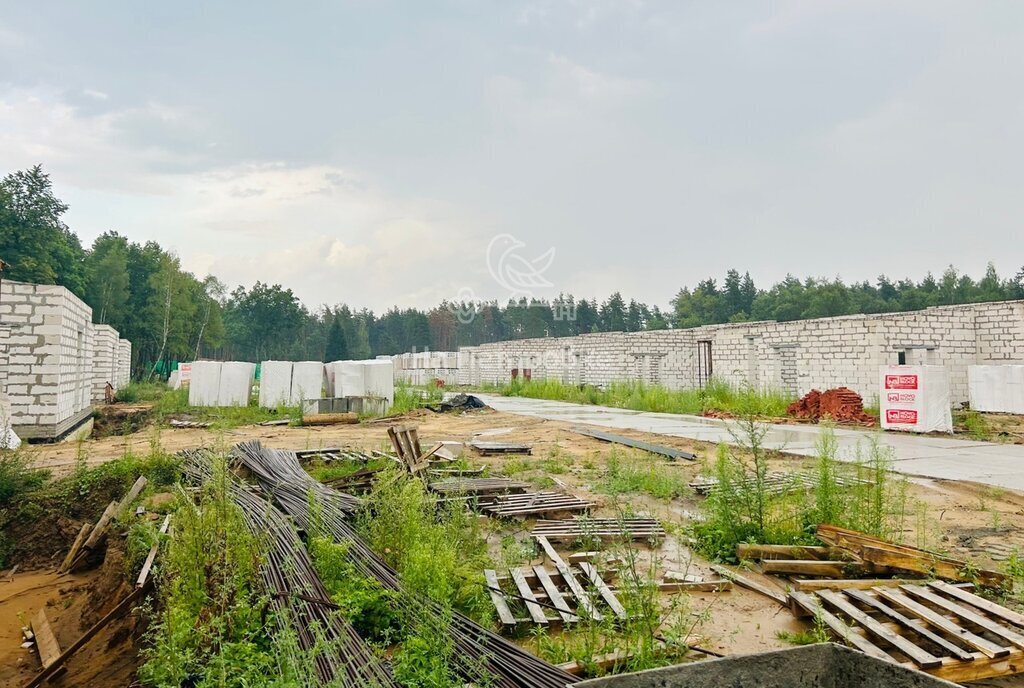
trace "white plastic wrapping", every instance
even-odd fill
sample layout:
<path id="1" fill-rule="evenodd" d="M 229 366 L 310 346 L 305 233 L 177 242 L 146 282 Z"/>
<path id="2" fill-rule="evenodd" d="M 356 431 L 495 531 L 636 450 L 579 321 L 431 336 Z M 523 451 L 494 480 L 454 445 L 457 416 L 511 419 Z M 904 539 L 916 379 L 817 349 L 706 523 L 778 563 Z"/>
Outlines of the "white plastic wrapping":
<path id="1" fill-rule="evenodd" d="M 189 389 L 189 406 L 218 406 L 222 363 L 217 361 L 196 361 L 192 365 Z"/>
<path id="2" fill-rule="evenodd" d="M 880 366 L 880 384 L 879 391 L 881 423 L 885 429 L 915 432 L 953 432 L 948 370 L 943 366 Z"/>
<path id="3" fill-rule="evenodd" d="M 325 366 L 321 361 L 303 361 L 293 363 L 289 402 L 291 406 L 299 406 L 305 399 L 318 399 L 323 397 L 324 378 Z"/>
<path id="4" fill-rule="evenodd" d="M 365 361 L 341 361 L 333 363 L 335 376 L 333 397 L 366 396 Z"/>
<path id="5" fill-rule="evenodd" d="M 976 365 L 968 366 L 968 376 L 969 398 L 971 408 L 978 411 L 1024 414 L 1024 365 L 1012 364 L 1010 365 Z"/>
<path id="6" fill-rule="evenodd" d="M 223 362 L 221 371 L 217 406 L 248 406 L 255 375 L 255 364 L 247 362 Z"/>
<path id="7" fill-rule="evenodd" d="M 0 449 L 7 449 L 11 450 L 16 449 L 21 445 L 21 440 L 12 428 L 11 421 L 11 405 L 9 400 L 0 393 Z"/>
<path id="8" fill-rule="evenodd" d="M 293 363 L 289 361 L 279 361 L 271 360 L 261 362 L 261 370 L 259 396 L 259 405 L 264 408 L 275 408 L 279 405 L 284 405 L 290 402 L 293 367 Z"/>
<path id="9" fill-rule="evenodd" d="M 387 399 L 389 406 L 394 400 L 394 367 L 391 361 L 378 359 L 361 362 L 365 372 L 365 392 L 361 395 L 350 395 L 346 393 L 346 396 L 375 396 Z"/>

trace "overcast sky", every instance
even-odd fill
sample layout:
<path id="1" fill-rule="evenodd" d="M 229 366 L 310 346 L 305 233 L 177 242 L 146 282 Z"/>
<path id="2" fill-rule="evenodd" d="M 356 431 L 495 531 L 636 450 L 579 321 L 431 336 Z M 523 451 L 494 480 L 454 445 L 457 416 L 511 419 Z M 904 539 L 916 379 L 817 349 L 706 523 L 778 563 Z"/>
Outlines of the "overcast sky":
<path id="1" fill-rule="evenodd" d="M 172 248 L 198 277 L 212 271 L 231 286 L 260 279 L 289 285 L 309 305 L 343 301 L 359 307 L 430 306 L 467 290 L 484 299 L 508 295 L 488 271 L 484 253 L 492 237 L 508 233 L 523 243 L 519 256 L 528 260 L 556 248 L 540 297 L 563 291 L 604 298 L 612 291 L 664 306 L 678 289 L 736 266 L 763 287 L 789 273 L 872 280 L 881 273 L 918 278 L 952 263 L 979 277 L 990 260 L 1007 276 L 1024 265 L 1020 231 L 1024 196 L 1024 2 L 704 0 L 581 0 L 242 2 L 4 2 L 0 14 L 0 173 L 42 163 L 70 208 L 66 221 L 87 243 L 108 229 Z"/>

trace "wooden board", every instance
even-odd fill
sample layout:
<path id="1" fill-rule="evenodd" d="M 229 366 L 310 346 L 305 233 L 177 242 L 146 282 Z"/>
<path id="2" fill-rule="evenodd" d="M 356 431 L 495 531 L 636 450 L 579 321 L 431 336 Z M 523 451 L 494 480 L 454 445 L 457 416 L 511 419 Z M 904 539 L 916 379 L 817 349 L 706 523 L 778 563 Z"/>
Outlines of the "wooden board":
<path id="1" fill-rule="evenodd" d="M 40 608 L 32 618 L 31 626 L 42 666 L 45 669 L 50 667 L 61 655 L 61 650 L 47 618 L 44 608 Z"/>
<path id="2" fill-rule="evenodd" d="M 499 592 L 500 587 L 496 571 L 489 569 L 485 569 L 484 574 L 490 596 L 498 614 L 500 622 L 507 626 L 515 626 L 517 622 L 508 605 L 503 593 Z"/>
<path id="3" fill-rule="evenodd" d="M 69 570 L 72 563 L 75 559 L 79 551 L 84 544 L 87 537 L 93 526 L 91 523 L 84 523 L 61 565 L 58 569 L 58 573 L 63 573 Z"/>
<path id="4" fill-rule="evenodd" d="M 841 639 L 868 655 L 885 661 L 894 662 L 893 658 L 861 635 L 843 621 L 829 611 L 825 610 L 816 597 L 809 594 L 797 591 L 790 592 L 790 598 L 807 612 L 819 619 L 826 625 Z"/>
<path id="5" fill-rule="evenodd" d="M 568 604 L 550 576 L 547 571 L 543 566 L 538 565 L 533 567 L 535 573 L 550 602 L 557 610 L 564 623 L 574 623 L 580 620 L 578 616 L 574 614 Z"/>
<path id="6" fill-rule="evenodd" d="M 768 597 L 778 602 L 785 607 L 789 605 L 789 598 L 782 591 L 768 587 L 730 570 L 720 565 L 712 565 L 711 568 L 714 572 L 742 587 L 752 590 Z"/>
<path id="7" fill-rule="evenodd" d="M 792 583 L 796 589 L 802 591 L 812 591 L 829 589 L 834 590 L 859 589 L 869 589 L 880 586 L 896 586 L 910 582 L 916 582 L 912 579 L 821 579 L 817 580 L 795 579 Z"/>
<path id="8" fill-rule="evenodd" d="M 583 610 L 595 621 L 603 621 L 603 616 L 597 609 L 588 593 L 576 578 L 569 566 L 554 549 L 545 537 L 541 536 L 536 538 L 555 567 L 561 577 L 572 593 L 576 601 L 578 608 Z"/>
<path id="9" fill-rule="evenodd" d="M 511 569 L 510 574 L 515 584 L 519 594 L 523 599 L 524 603 L 528 612 L 535 623 L 543 625 L 549 623 L 542 607 L 536 603 L 536 596 L 528 583 L 524 574 L 520 569 Z"/>
<path id="10" fill-rule="evenodd" d="M 624 607 L 602 578 L 596 566 L 588 562 L 581 562 L 579 565 L 580 569 L 584 572 L 609 607 L 619 620 L 624 620 L 629 617 Z"/>
<path id="11" fill-rule="evenodd" d="M 675 448 L 650 443 L 605 431 L 577 426 L 570 429 L 574 432 L 581 434 L 603 441 L 638 449 L 674 460 L 679 459 L 694 461 L 698 458 L 695 454 Z"/>
<path id="12" fill-rule="evenodd" d="M 765 573 L 782 574 L 791 574 L 830 577 L 838 577 L 843 575 L 851 564 L 844 562 L 809 560 L 790 560 L 777 559 L 773 560 L 762 560 L 761 567 Z"/>
<path id="13" fill-rule="evenodd" d="M 665 581 L 658 583 L 658 591 L 667 592 L 687 591 L 694 592 L 726 592 L 732 590 L 733 584 L 731 580 L 721 580 L 697 581 Z"/>

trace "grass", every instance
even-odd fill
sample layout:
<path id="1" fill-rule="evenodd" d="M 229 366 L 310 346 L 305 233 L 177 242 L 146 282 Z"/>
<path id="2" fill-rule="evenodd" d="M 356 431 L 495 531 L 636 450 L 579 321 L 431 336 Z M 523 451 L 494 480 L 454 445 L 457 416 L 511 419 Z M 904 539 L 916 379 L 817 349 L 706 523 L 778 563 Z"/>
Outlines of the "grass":
<path id="1" fill-rule="evenodd" d="M 671 390 L 662 386 L 629 381 L 612 382 L 606 388 L 587 385 L 571 385 L 552 379 L 526 381 L 517 379 L 494 389 L 505 395 L 554 400 L 643 411 L 698 415 L 711 411 L 727 413 L 736 416 L 752 413 L 759 417 L 780 417 L 786 415 L 786 408 L 795 398 L 778 390 L 737 387 L 713 378 L 704 389 Z"/>
<path id="2" fill-rule="evenodd" d="M 215 465 L 215 478 L 205 486 L 198 500 L 180 489 L 173 516 L 175 534 L 164 543 L 158 588 L 160 611 L 147 634 L 148 646 L 143 652 L 145 660 L 137 675 L 145 686 L 166 687 L 186 685 L 207 688 L 234 686 L 282 687 L 308 684 L 309 662 L 299 661 L 293 636 L 275 631 L 274 615 L 268 614 L 266 601 L 259 592 L 259 569 L 262 563 L 261 542 L 247 529 L 243 516 L 227 492 L 227 465 L 223 460 Z"/>
<path id="3" fill-rule="evenodd" d="M 400 415 L 425 406 L 439 404 L 443 398 L 444 389 L 434 386 L 424 386 L 420 387 L 411 385 L 404 382 L 399 381 L 395 383 L 394 400 L 388 415 Z"/>
<path id="4" fill-rule="evenodd" d="M 315 461 L 305 466 L 306 471 L 315 479 L 324 483 L 346 477 L 364 469 L 370 469 L 383 468 L 394 463 L 382 457 L 365 462 L 353 461 L 344 461 L 327 463 L 320 461 Z"/>
<path id="5" fill-rule="evenodd" d="M 689 492 L 686 479 L 654 455 L 645 452 L 621 450 L 614 447 L 607 455 L 606 471 L 596 486 L 599 491 L 611 495 L 635 493 L 646 493 L 660 499 L 668 500 L 682 496 Z"/>
<path id="6" fill-rule="evenodd" d="M 721 445 L 710 469 L 719 486 L 709 494 L 705 504 L 706 520 L 693 525 L 693 534 L 701 551 L 709 557 L 735 562 L 735 545 L 745 542 L 765 544 L 818 544 L 814 535 L 817 524 L 827 523 L 860 531 L 885 539 L 898 539 L 902 534 L 907 516 L 907 480 L 891 472 L 892 452 L 872 440 L 854 462 L 846 463 L 836 459 L 837 444 L 832 427 L 823 426 L 817 445 L 817 455 L 814 469 L 815 485 L 774 497 L 767 488 L 767 452 L 763 447 L 764 427 L 751 420 L 740 422 L 745 431 L 738 448 Z M 855 484 L 840 484 L 843 478 L 861 480 Z"/>

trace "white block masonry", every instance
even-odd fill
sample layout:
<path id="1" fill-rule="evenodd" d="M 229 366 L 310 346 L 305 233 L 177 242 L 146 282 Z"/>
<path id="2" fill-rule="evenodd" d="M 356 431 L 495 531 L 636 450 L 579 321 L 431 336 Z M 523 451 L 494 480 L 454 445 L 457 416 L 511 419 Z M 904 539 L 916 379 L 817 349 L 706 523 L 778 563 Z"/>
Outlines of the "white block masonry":
<path id="1" fill-rule="evenodd" d="M 256 365 L 252 363 L 231 361 L 222 363 L 218 396 L 218 405 L 223 407 L 230 406 L 248 406 L 255 378 Z"/>
<path id="2" fill-rule="evenodd" d="M 271 360 L 261 362 L 261 369 L 259 393 L 259 405 L 264 408 L 275 408 L 280 405 L 285 405 L 289 403 L 290 399 L 293 368 L 293 363 L 289 361 L 277 361 Z"/>
<path id="3" fill-rule="evenodd" d="M 192 373 L 189 388 L 189 406 L 207 407 L 218 406 L 221 376 L 223 363 L 217 361 L 195 361 L 192 365 Z"/>
<path id="4" fill-rule="evenodd" d="M 1024 414 L 1024 365 L 974 365 L 968 367 L 968 376 L 971 408 L 977 411 Z"/>
<path id="5" fill-rule="evenodd" d="M 118 369 L 120 349 L 118 333 L 114 328 L 108 325 L 93 325 L 92 403 L 104 403 L 106 395 L 106 388 L 108 384 L 115 390 L 119 388 Z"/>
<path id="6" fill-rule="evenodd" d="M 324 363 L 317 361 L 302 361 L 293 363 L 289 402 L 290 406 L 299 406 L 304 399 L 317 399 L 323 396 L 325 369 Z"/>

